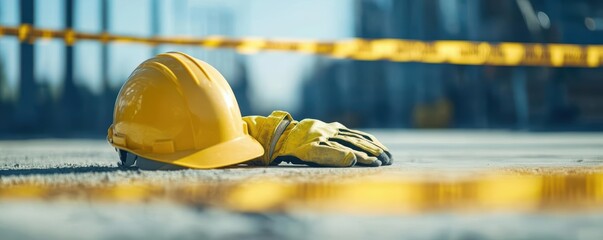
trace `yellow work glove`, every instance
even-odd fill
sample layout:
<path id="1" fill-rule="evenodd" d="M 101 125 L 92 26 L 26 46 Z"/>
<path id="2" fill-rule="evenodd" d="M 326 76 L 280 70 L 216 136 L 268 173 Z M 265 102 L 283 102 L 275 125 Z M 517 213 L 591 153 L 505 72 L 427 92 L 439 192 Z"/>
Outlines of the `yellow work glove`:
<path id="1" fill-rule="evenodd" d="M 263 166 L 274 165 L 284 162 L 314 166 L 349 167 L 354 165 L 371 166 L 391 165 L 393 160 L 392 156 L 388 149 L 373 136 L 363 132 L 349 129 L 337 122 L 327 123 L 313 119 L 305 119 L 301 121 L 294 121 L 289 113 L 282 111 L 274 111 L 269 117 L 257 116 L 242 117 L 246 123 L 249 134 L 256 139 L 263 145 L 265 152 L 263 156 L 249 162 L 250 165 L 259 165 Z"/>

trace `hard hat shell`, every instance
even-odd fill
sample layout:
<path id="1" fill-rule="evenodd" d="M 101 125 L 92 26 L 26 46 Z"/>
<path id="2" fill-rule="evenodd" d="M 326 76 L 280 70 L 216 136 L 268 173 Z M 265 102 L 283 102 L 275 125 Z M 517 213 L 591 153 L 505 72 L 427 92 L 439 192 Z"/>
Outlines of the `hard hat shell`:
<path id="1" fill-rule="evenodd" d="M 263 148 L 260 143 L 247 134 L 236 99 L 228 83 L 218 71 L 208 64 L 183 53 L 169 52 L 154 57 L 145 61 L 136 68 L 122 87 L 117 97 L 114 110 L 113 122 L 108 131 L 108 140 L 112 146 L 148 159 L 186 167 L 204 169 L 221 167 L 241 163 L 263 155 Z"/>

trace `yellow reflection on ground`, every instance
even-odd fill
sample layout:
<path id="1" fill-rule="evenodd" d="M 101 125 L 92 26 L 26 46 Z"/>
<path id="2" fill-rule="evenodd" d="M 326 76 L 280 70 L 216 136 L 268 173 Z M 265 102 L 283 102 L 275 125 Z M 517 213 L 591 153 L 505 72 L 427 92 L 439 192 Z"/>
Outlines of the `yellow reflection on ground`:
<path id="1" fill-rule="evenodd" d="M 4 186 L 0 186 L 0 200 L 14 199 L 65 200 L 82 201 L 125 202 L 168 201 L 191 205 L 204 205 L 243 211 L 304 211 L 308 210 L 321 211 L 369 213 L 403 213 L 446 210 L 463 211 L 483 211 L 506 210 L 535 211 L 560 210 L 603 210 L 603 171 L 568 174 L 506 174 L 496 173 L 484 174 L 479 177 L 441 180 L 427 180 L 405 179 L 394 176 L 379 176 L 338 183 L 328 182 L 284 182 L 280 179 L 267 178 L 248 181 L 207 184 L 201 182 L 189 184 L 154 184 L 150 182 L 129 183 L 106 186 L 45 186 L 40 184 L 22 183 Z"/>

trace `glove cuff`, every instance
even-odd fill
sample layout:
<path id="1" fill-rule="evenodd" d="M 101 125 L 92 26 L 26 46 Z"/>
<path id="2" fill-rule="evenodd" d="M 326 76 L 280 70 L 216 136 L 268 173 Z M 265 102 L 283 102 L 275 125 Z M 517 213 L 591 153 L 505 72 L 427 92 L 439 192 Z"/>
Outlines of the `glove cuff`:
<path id="1" fill-rule="evenodd" d="M 274 157 L 274 152 L 278 141 L 288 126 L 293 120 L 292 116 L 288 112 L 282 111 L 273 111 L 266 119 L 260 130 L 258 139 L 263 139 L 267 140 L 261 144 L 264 146 L 264 154 L 261 159 L 261 164 L 267 166 L 271 163 Z"/>

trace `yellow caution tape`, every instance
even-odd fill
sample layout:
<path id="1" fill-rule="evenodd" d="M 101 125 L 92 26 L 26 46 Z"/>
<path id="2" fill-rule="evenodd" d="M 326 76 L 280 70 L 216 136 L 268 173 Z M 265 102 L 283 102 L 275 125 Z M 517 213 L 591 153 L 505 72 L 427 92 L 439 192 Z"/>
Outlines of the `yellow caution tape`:
<path id="1" fill-rule="evenodd" d="M 462 41 L 434 41 L 430 42 L 399 39 L 354 39 L 328 42 L 322 41 L 298 40 L 274 40 L 259 38 L 242 38 L 238 39 L 219 36 L 213 36 L 197 38 L 151 37 L 150 38 L 120 35 L 105 33 L 84 33 L 75 31 L 71 29 L 57 30 L 36 28 L 26 24 L 16 27 L 0 26 L 0 36 L 17 36 L 19 41 L 32 43 L 39 39 L 48 39 L 52 38 L 63 39 L 67 45 L 71 45 L 80 40 L 92 40 L 104 43 L 114 42 L 119 43 L 135 43 L 153 45 L 165 44 L 180 45 L 187 45 L 211 48 L 232 48 L 241 53 L 250 54 L 262 51 L 283 51 L 322 55 L 339 58 L 373 61 L 384 60 L 388 61 L 403 62 L 444 63 L 466 65 L 521 66 L 576 67 L 599 67 L 603 65 L 603 45 L 547 44 L 537 44 L 502 42 L 497 43 Z"/>
<path id="2" fill-rule="evenodd" d="M 478 211 L 516 210 L 523 211 L 558 210 L 603 210 L 603 172 L 567 175 L 487 175 L 479 178 L 438 181 L 424 181 L 391 177 L 381 177 L 340 183 L 324 182 L 308 182 L 288 183 L 280 179 L 264 179 L 241 182 L 212 183 L 173 183 L 169 185 L 148 182 L 128 183 L 101 186 L 71 185 L 44 185 L 32 183 L 22 183 L 0 186 L 0 200 L 17 199 L 99 201 L 110 202 L 130 202 L 135 203 L 165 200 L 183 204 L 211 206 L 234 210 L 255 212 L 276 211 L 321 211 L 363 213 L 408 213 L 443 210 Z"/>

